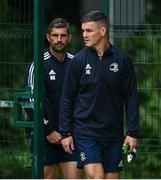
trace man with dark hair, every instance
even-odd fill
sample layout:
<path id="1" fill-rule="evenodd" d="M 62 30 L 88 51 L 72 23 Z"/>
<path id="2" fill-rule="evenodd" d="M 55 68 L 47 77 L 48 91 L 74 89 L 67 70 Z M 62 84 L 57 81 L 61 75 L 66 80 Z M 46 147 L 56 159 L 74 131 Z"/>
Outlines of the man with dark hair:
<path id="1" fill-rule="evenodd" d="M 65 152 L 61 145 L 61 141 L 62 137 L 58 130 L 59 108 L 59 103 L 62 90 L 62 86 L 67 67 L 69 63 L 73 57 L 73 55 L 67 52 L 67 47 L 70 42 L 71 38 L 70 30 L 69 27 L 69 23 L 65 19 L 61 18 L 57 18 L 52 21 L 49 26 L 46 35 L 47 40 L 49 44 L 49 49 L 44 55 L 44 68 L 45 90 L 45 99 L 44 122 L 45 131 L 44 154 L 44 179 L 52 179 L 56 178 L 56 170 L 54 166 L 57 164 L 60 168 L 63 174 L 64 178 L 69 179 L 75 179 L 81 177 L 81 171 L 77 167 L 76 154 L 74 153 L 71 155 Z M 33 89 L 34 85 L 34 63 L 32 63 L 28 69 L 27 78 L 27 85 Z"/>
<path id="2" fill-rule="evenodd" d="M 88 179 L 98 178 L 113 179 L 118 179 L 120 176 L 120 172 L 123 168 L 122 159 L 122 145 L 129 145 L 131 152 L 138 144 L 137 139 L 139 127 L 138 112 L 138 99 L 136 79 L 132 63 L 126 54 L 120 49 L 111 44 L 108 39 L 108 20 L 105 14 L 100 11 L 91 11 L 81 19 L 83 36 L 86 47 L 76 54 L 74 58 L 70 63 L 68 67 L 64 82 L 60 106 L 60 132 L 63 138 L 62 142 L 65 152 L 71 153 L 75 148 L 80 157 L 79 165 L 83 166 Z M 127 133 L 125 139 L 123 138 L 124 126 L 123 122 L 124 112 L 126 108 L 126 112 L 128 124 Z"/>

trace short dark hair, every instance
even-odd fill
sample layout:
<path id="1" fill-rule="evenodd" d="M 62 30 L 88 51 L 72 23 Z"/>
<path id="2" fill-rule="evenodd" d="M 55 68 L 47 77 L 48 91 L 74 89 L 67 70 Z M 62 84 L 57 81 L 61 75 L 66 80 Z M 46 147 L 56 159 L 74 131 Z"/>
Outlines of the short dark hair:
<path id="1" fill-rule="evenodd" d="M 57 18 L 53 20 L 52 20 L 48 27 L 47 32 L 49 33 L 52 29 L 53 28 L 67 28 L 68 33 L 70 34 L 70 28 L 69 24 L 67 20 L 62 18 Z"/>
<path id="2" fill-rule="evenodd" d="M 101 11 L 97 10 L 93 10 L 95 11 L 91 11 L 83 16 L 81 20 L 81 23 L 89 22 L 93 21 L 97 23 L 97 22 L 106 25 L 104 26 L 108 26 L 108 19 L 106 15 Z"/>

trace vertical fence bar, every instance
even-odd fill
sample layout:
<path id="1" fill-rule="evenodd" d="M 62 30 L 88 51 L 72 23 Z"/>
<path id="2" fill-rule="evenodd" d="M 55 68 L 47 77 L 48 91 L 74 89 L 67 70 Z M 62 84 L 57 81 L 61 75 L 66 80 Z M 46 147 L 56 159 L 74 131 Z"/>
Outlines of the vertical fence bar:
<path id="1" fill-rule="evenodd" d="M 102 2 L 103 6 L 103 11 L 107 16 L 108 18 L 109 14 L 109 0 L 103 0 L 103 4 Z"/>
<path id="2" fill-rule="evenodd" d="M 43 98 L 44 87 L 43 80 L 43 61 L 44 41 L 44 29 L 45 25 L 44 20 L 44 9 L 45 5 L 44 0 L 34 0 L 34 147 L 33 168 L 33 178 L 36 179 L 43 179 L 43 137 L 44 139 L 43 126 Z"/>

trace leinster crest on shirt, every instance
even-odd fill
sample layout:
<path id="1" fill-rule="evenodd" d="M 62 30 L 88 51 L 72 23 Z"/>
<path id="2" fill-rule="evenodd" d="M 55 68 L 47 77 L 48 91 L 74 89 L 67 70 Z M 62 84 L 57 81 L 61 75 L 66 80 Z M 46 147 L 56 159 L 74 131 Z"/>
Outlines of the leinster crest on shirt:
<path id="1" fill-rule="evenodd" d="M 119 68 L 118 63 L 112 63 L 110 66 L 109 70 L 114 72 L 118 72 L 119 70 Z"/>

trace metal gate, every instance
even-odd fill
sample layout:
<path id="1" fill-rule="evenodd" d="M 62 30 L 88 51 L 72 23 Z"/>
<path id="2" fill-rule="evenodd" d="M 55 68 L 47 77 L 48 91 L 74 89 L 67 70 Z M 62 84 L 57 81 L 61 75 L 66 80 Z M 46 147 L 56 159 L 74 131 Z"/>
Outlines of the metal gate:
<path id="1" fill-rule="evenodd" d="M 134 162 L 130 164 L 126 163 L 124 171 L 122 175 L 123 178 L 161 178 L 161 174 L 160 170 L 161 166 L 161 107 L 161 72 L 161 25 L 159 15 L 159 1 L 147 0 L 110 0 L 109 3 L 110 31 L 110 40 L 116 45 L 124 50 L 131 58 L 133 62 L 136 73 L 138 85 L 139 94 L 140 114 L 140 136 L 138 152 L 137 158 Z"/>
<path id="2" fill-rule="evenodd" d="M 0 158 L 1 156 L 0 165 L 0 178 L 31 178 L 31 170 L 30 147 L 30 140 L 28 136 L 27 130 L 13 127 L 13 112 L 11 100 L 13 100 L 13 96 L 14 92 L 24 89 L 24 71 L 27 64 L 33 56 L 33 24 L 32 15 L 27 14 L 27 10 L 32 9 L 34 4 L 30 4 L 31 2 L 24 4 L 24 2 L 12 0 L 6 1 L 1 0 L 0 31 L 0 101 Z"/>
<path id="3" fill-rule="evenodd" d="M 0 154 L 1 158 L 0 163 L 0 178 L 6 179 L 9 178 L 43 178 L 42 163 L 42 154 L 43 134 L 42 127 L 43 121 L 42 122 L 43 99 L 42 94 L 43 89 L 42 76 L 43 47 L 44 31 L 44 1 L 33 0 L 1 0 L 0 7 L 0 84 Z M 34 88 L 35 92 L 33 96 L 30 92 L 25 90 L 24 81 L 24 74 L 27 64 L 34 59 L 35 66 L 35 74 L 41 74 L 38 76 L 34 77 L 35 84 Z M 24 101 L 27 98 L 34 96 L 34 122 L 25 122 L 25 107 L 31 107 L 30 103 Z M 34 145 L 32 153 L 32 160 L 31 162 L 30 128 L 34 129 Z M 17 127 L 24 127 L 22 128 L 14 128 Z"/>

